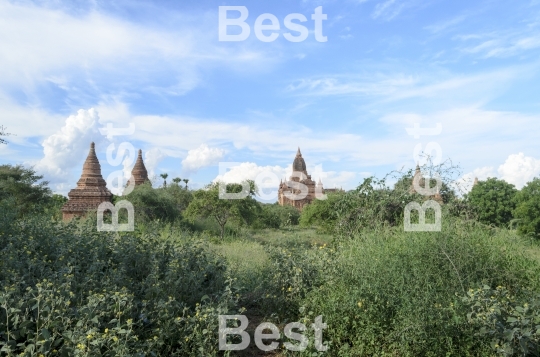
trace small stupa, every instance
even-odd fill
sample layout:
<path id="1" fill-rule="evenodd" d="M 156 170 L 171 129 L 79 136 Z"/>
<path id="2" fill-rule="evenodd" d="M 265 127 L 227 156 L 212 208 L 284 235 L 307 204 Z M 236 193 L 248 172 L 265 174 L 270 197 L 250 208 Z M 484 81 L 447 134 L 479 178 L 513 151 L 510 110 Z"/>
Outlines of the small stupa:
<path id="1" fill-rule="evenodd" d="M 145 182 L 149 181 L 148 174 L 147 170 L 144 164 L 142 157 L 142 150 L 139 149 L 138 156 L 135 164 L 132 170 L 130 179 L 128 182 L 128 186 L 132 185 L 131 184 L 131 180 L 133 179 L 135 187 L 140 185 L 144 183 Z"/>
<path id="2" fill-rule="evenodd" d="M 83 167 L 82 173 L 81 177 L 77 183 L 77 187 L 71 190 L 68 194 L 69 200 L 62 208 L 63 216 L 63 221 L 68 221 L 75 217 L 83 216 L 89 211 L 97 209 L 102 202 L 111 202 L 112 194 L 106 187 L 106 183 L 101 174 L 101 167 L 95 152 L 95 144 L 92 142 L 90 146 L 90 150 Z"/>

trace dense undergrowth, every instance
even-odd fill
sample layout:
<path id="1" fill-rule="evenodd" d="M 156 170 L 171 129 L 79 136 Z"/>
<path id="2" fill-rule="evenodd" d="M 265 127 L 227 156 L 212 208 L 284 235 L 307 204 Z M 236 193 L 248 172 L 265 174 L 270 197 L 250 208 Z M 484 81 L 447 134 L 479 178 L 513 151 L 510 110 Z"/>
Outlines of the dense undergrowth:
<path id="1" fill-rule="evenodd" d="M 310 344 L 303 352 L 289 352 L 280 344 L 278 356 L 540 356 L 540 246 L 534 234 L 521 234 L 506 226 L 481 223 L 467 201 L 445 192 L 441 232 L 404 232 L 402 219 L 405 203 L 422 199 L 409 191 L 410 183 L 405 180 L 391 189 L 369 179 L 355 190 L 337 194 L 307 207 L 301 217 L 293 208 L 251 203 L 252 212 L 244 212 L 221 227 L 211 215 L 194 214 L 190 220 L 183 215 L 192 200 L 200 199 L 186 188 L 173 186 L 156 189 L 144 184 L 131 198 L 137 211 L 134 232 L 97 232 L 95 215 L 68 223 L 59 221 L 62 199 L 49 200 L 45 206 L 28 205 L 22 214 L 12 196 L 0 200 L 0 356 L 254 356 L 258 350 L 253 348 L 248 352 L 218 351 L 218 315 L 244 314 L 252 321 L 274 322 L 283 334 L 284 325 L 296 321 L 305 323 Z M 328 325 L 322 336 L 327 352 L 317 351 L 311 326 L 317 315 Z"/>

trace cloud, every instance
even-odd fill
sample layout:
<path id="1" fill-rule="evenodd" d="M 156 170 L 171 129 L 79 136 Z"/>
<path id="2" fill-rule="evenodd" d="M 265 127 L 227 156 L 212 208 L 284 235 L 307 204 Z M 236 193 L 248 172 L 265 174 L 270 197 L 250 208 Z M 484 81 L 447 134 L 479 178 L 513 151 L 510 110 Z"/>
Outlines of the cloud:
<path id="1" fill-rule="evenodd" d="M 185 173 L 188 174 L 197 172 L 199 169 L 217 164 L 223 157 L 225 153 L 225 150 L 218 148 L 211 148 L 205 144 L 201 144 L 198 148 L 194 149 L 188 151 L 188 155 L 182 162 L 182 168 Z"/>
<path id="2" fill-rule="evenodd" d="M 104 138 L 98 131 L 99 117 L 98 112 L 92 108 L 88 110 L 80 109 L 76 115 L 72 115 L 67 118 L 63 127 L 55 133 L 46 138 L 42 143 L 44 156 L 35 166 L 35 170 L 45 175 L 48 180 L 60 184 L 70 178 L 70 170 L 81 163 L 88 153 L 90 142 L 95 141 L 97 146 Z"/>
<path id="3" fill-rule="evenodd" d="M 473 186 L 475 178 L 478 178 L 478 180 L 482 181 L 492 177 L 498 177 L 493 167 L 483 167 L 475 169 L 471 172 L 465 174 L 460 178 L 451 184 L 458 194 L 464 194 L 470 192 Z"/>
<path id="4" fill-rule="evenodd" d="M 488 178 L 498 178 L 515 185 L 519 189 L 523 188 L 523 186 L 534 178 L 540 176 L 540 160 L 533 158 L 535 157 L 525 156 L 523 152 L 516 154 L 509 155 L 503 164 L 499 166 L 496 172 L 493 166 L 480 167 L 464 175 L 454 183 L 454 188 L 457 188 L 459 192 L 466 193 L 472 189 L 475 177 L 482 181 Z"/>
<path id="5" fill-rule="evenodd" d="M 156 171 L 158 164 L 167 156 L 158 148 L 153 148 L 145 152 L 145 157 L 144 161 L 148 172 L 149 178 L 151 178 L 156 175 L 155 169 Z"/>
<path id="6" fill-rule="evenodd" d="M 540 160 L 527 156 L 520 152 L 519 154 L 510 155 L 502 165 L 498 169 L 500 177 L 506 181 L 515 185 L 520 190 L 527 182 L 532 181 L 533 178 L 540 176 Z"/>

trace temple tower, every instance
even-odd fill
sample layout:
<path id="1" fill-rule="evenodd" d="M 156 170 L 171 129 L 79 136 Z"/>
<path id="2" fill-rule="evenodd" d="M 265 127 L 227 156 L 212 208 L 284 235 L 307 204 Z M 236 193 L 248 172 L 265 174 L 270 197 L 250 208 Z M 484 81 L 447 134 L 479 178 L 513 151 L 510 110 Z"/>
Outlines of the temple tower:
<path id="1" fill-rule="evenodd" d="M 293 169 L 293 174 L 288 181 L 280 182 L 278 193 L 278 202 L 281 206 L 290 205 L 301 211 L 304 206 L 312 202 L 317 196 L 317 192 L 324 194 L 322 183 L 319 178 L 319 186 L 311 179 L 311 175 L 308 175 L 305 161 L 302 156 L 300 148 L 298 148 L 292 167 Z"/>
<path id="2" fill-rule="evenodd" d="M 134 181 L 134 186 L 136 187 L 144 183 L 145 182 L 149 181 L 148 174 L 147 170 L 144 164 L 142 157 L 142 150 L 139 149 L 138 156 L 135 164 L 131 172 L 131 177 L 129 181 L 128 182 L 128 187 L 131 183 L 132 178 Z"/>
<path id="3" fill-rule="evenodd" d="M 90 146 L 90 151 L 83 166 L 82 175 L 77 183 L 77 187 L 71 190 L 68 194 L 69 200 L 62 208 L 63 216 L 63 221 L 68 221 L 75 217 L 84 216 L 88 211 L 97 210 L 98 206 L 103 202 L 111 202 L 112 194 L 106 187 L 106 183 L 101 174 L 101 167 L 95 152 L 95 144 L 92 142 Z"/>

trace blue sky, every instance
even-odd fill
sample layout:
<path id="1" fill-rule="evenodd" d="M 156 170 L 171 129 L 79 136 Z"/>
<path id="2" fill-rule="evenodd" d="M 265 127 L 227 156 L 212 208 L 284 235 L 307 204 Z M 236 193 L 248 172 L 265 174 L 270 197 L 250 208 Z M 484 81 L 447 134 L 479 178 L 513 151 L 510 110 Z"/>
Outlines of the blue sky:
<path id="1" fill-rule="evenodd" d="M 147 165 L 154 175 L 166 172 L 171 177 L 189 178 L 195 188 L 217 179 L 219 162 L 244 163 L 229 174 L 228 179 L 250 178 L 265 170 L 284 177 L 299 145 L 314 178 L 321 177 L 326 186 L 353 188 L 367 175 L 383 175 L 394 169 L 414 167 L 413 150 L 417 144 L 438 143 L 445 157 L 461 165 L 465 179 L 498 176 L 519 186 L 540 173 L 540 149 L 537 136 L 540 131 L 540 1 L 357 0 L 283 1 L 0 1 L 0 122 L 13 134 L 8 145 L 0 146 L 0 163 L 36 165 L 57 192 L 65 193 L 76 184 L 90 141 L 95 141 L 105 177 L 118 168 L 107 163 L 106 150 L 110 142 L 98 130 L 109 122 L 121 128 L 135 123 L 134 134 L 113 139 L 116 147 L 125 140 L 145 152 Z M 282 24 L 286 15 L 299 12 L 308 18 L 309 37 L 301 43 L 288 42 L 281 34 L 275 42 L 260 42 L 253 33 L 254 20 L 263 13 L 273 13 Z M 219 42 L 218 37 L 218 6 L 245 6 L 250 13 L 246 22 L 253 28 L 251 36 L 243 42 Z M 416 122 L 425 127 L 444 126 L 440 135 L 415 139 L 404 130 Z M 319 5 L 328 18 L 322 25 L 327 42 L 316 42 L 311 15 Z"/>

